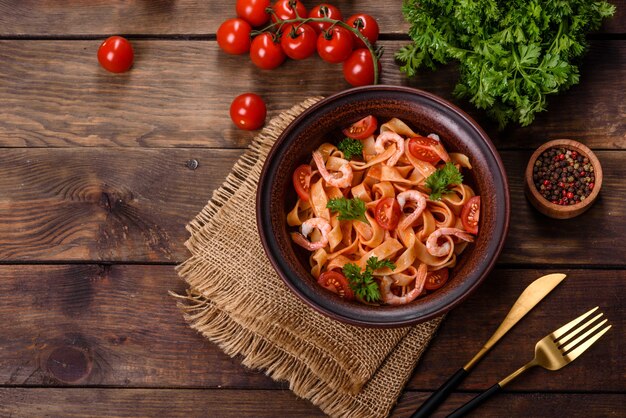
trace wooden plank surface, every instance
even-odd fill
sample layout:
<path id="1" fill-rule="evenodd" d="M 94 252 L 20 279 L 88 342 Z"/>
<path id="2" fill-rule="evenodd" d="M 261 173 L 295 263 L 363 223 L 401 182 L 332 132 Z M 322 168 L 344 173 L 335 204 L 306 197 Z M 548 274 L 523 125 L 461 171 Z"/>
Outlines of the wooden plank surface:
<path id="1" fill-rule="evenodd" d="M 0 105 L 0 147 L 245 147 L 255 134 L 236 129 L 228 116 L 230 101 L 241 92 L 252 91 L 264 97 L 271 117 L 311 96 L 332 94 L 349 87 L 342 77 L 341 66 L 330 66 L 316 57 L 302 62 L 289 61 L 274 71 L 260 71 L 244 56 L 229 56 L 221 52 L 214 41 L 137 40 L 133 42 L 137 56 L 132 71 L 119 75 L 108 73 L 99 67 L 96 61 L 97 41 L 13 41 L 0 41 L 0 83 L 2 90 Z M 512 127 L 499 133 L 494 124 L 468 103 L 454 99 L 451 93 L 458 77 L 455 67 L 451 65 L 434 72 L 426 70 L 410 81 L 401 75 L 392 53 L 407 42 L 401 41 L 380 42 L 385 48 L 382 82 L 425 89 L 452 101 L 467 111 L 480 122 L 500 149 L 534 148 L 549 139 L 568 138 L 581 140 L 592 148 L 624 149 L 626 145 L 626 102 L 622 99 L 626 86 L 626 41 L 594 41 L 581 69 L 581 84 L 549 100 L 549 110 L 539 115 L 535 123 L 527 128 Z"/>
<path id="2" fill-rule="evenodd" d="M 180 263 L 189 256 L 183 244 L 189 235 L 184 227 L 202 208 L 211 196 L 212 191 L 222 183 L 240 154 L 241 150 L 78 148 L 38 149 L 5 149 L 0 152 L 0 259 L 4 262 L 42 262 L 93 261 L 146 263 L 151 262 Z M 626 194 L 626 152 L 601 151 L 597 154 L 604 167 L 604 185 L 599 199 L 586 214 L 572 220 L 554 221 L 538 213 L 524 198 L 522 179 L 529 152 L 506 151 L 501 153 L 508 175 L 511 193 L 511 225 L 506 247 L 499 261 L 509 263 L 623 266 L 626 259 L 626 244 L 622 238 L 626 232 L 626 209 L 620 200 L 610 198 Z M 199 163 L 198 169 L 192 170 L 186 164 L 193 159 Z"/>
<path id="3" fill-rule="evenodd" d="M 213 390 L 139 389 L 130 390 L 81 388 L 49 389 L 0 388 L 0 414 L 14 418 L 30 418 L 34 416 L 93 417 L 112 417 L 158 416 L 167 411 L 167 417 L 252 416 L 261 418 L 281 416 L 296 417 L 322 417 L 326 416 L 311 404 L 286 391 L 242 390 L 217 391 Z M 520 411 L 530 417 L 556 418 L 565 417 L 617 417 L 624 406 L 624 394 L 553 394 L 549 395 L 533 393 L 523 394 L 504 393 L 490 400 L 468 417 L 500 418 Z M 403 396 L 390 418 L 407 417 L 429 394 L 409 392 Z M 473 397 L 475 394 L 453 394 L 433 417 L 441 418 Z"/>
<path id="4" fill-rule="evenodd" d="M 238 388 L 288 389 L 285 384 L 273 382 L 259 371 L 252 371 L 242 366 L 239 359 L 231 359 L 187 326 L 168 291 L 184 292 L 184 286 L 171 266 L 113 266 L 79 265 L 29 266 L 0 266 L 0 317 L 4 319 L 0 341 L 0 386 L 56 386 L 60 385 L 133 387 Z M 620 298 L 626 290 L 626 272 L 609 270 L 564 270 L 569 277 L 548 298 L 505 338 L 461 386 L 461 390 L 479 390 L 499 380 L 532 356 L 534 343 L 549 332 L 595 305 L 599 305 L 614 326 L 614 330 L 575 363 L 556 373 L 539 370 L 531 371 L 510 386 L 512 391 L 620 391 L 626 378 L 623 340 L 619 331 L 624 328 L 626 317 Z M 463 304 L 449 314 L 408 384 L 408 388 L 427 391 L 437 388 L 444 379 L 466 363 L 493 332 L 521 291 L 531 282 L 548 270 L 499 270 L 492 273 L 481 288 Z"/>
<path id="5" fill-rule="evenodd" d="M 171 1 L 167 0 L 113 0 L 51 1 L 41 0 L 0 0 L 0 36 L 104 36 L 110 34 L 177 35 L 201 35 L 214 34 L 223 20 L 235 16 L 235 1 L 218 2 L 186 0 Z M 402 0 L 394 0 L 383 2 L 372 0 L 364 0 L 357 3 L 346 0 L 337 0 L 330 2 L 342 10 L 345 19 L 354 13 L 367 13 L 377 18 L 382 34 L 398 34 L 406 35 L 409 25 L 403 18 L 401 10 Z M 617 7 L 617 14 L 605 23 L 600 32 L 606 33 L 624 33 L 626 29 L 625 14 L 626 2 L 622 0 L 611 0 Z M 319 3 L 319 1 L 303 0 L 308 9 Z"/>

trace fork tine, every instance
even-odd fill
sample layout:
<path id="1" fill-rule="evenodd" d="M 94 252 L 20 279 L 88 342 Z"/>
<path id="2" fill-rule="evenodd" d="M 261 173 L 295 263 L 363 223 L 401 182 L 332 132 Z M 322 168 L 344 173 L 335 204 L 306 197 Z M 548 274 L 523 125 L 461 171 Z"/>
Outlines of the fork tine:
<path id="1" fill-rule="evenodd" d="M 579 331 L 583 330 L 592 324 L 598 319 L 604 315 L 601 311 L 600 313 L 583 324 L 582 325 L 578 325 L 575 329 L 569 330 L 567 334 L 561 337 L 556 340 L 559 346 L 564 346 L 569 341 L 576 336 Z"/>
<path id="2" fill-rule="evenodd" d="M 590 347 L 603 335 L 613 326 L 609 325 L 602 330 L 584 343 L 569 353 L 565 356 L 569 362 L 574 360 L 585 351 Z"/>
<path id="3" fill-rule="evenodd" d="M 568 343 L 561 346 L 561 350 L 565 353 L 571 350 L 587 339 L 591 335 L 599 328 L 606 323 L 609 319 L 605 319 L 600 322 L 580 336 L 574 340 Z"/>
<path id="4" fill-rule="evenodd" d="M 585 319 L 588 316 L 599 308 L 597 305 L 596 307 L 566 324 L 561 327 L 552 333 L 554 340 L 559 338 Z"/>

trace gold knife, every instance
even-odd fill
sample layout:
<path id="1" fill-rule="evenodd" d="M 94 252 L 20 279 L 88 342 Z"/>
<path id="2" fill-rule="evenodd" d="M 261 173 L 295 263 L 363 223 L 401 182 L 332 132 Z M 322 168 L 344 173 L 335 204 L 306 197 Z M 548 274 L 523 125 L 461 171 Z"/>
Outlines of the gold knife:
<path id="1" fill-rule="evenodd" d="M 526 288 L 519 297 L 505 318 L 497 329 L 476 355 L 464 366 L 445 382 L 438 390 L 433 393 L 410 418 L 423 418 L 429 416 L 447 397 L 460 383 L 469 373 L 472 369 L 493 346 L 516 324 L 546 296 L 567 276 L 565 274 L 557 273 L 543 276 L 537 279 Z"/>

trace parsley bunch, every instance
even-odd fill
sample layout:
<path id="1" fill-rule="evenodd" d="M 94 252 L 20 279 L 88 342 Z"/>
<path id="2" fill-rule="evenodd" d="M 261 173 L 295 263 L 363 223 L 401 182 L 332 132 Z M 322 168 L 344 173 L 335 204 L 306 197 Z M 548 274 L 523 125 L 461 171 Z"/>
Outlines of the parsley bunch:
<path id="1" fill-rule="evenodd" d="M 334 198 L 329 200 L 326 207 L 335 212 L 339 212 L 338 220 L 357 220 L 369 224 L 368 220 L 365 216 L 366 208 L 365 202 L 358 198 L 348 199 L 344 197 L 339 198 Z"/>
<path id="2" fill-rule="evenodd" d="M 463 180 L 463 176 L 452 162 L 447 162 L 444 166 L 438 169 L 426 179 L 425 184 L 431 191 L 429 198 L 432 200 L 440 200 L 443 194 L 448 193 L 451 186 L 461 184 Z"/>
<path id="3" fill-rule="evenodd" d="M 366 268 L 363 272 L 358 265 L 350 263 L 345 265 L 343 268 L 343 272 L 349 282 L 351 288 L 359 298 L 368 302 L 375 302 L 381 299 L 380 289 L 374 279 L 373 274 L 375 270 L 385 267 L 387 267 L 393 270 L 396 267 L 394 263 L 389 260 L 378 260 L 377 256 L 373 256 L 368 259 Z"/>
<path id="4" fill-rule="evenodd" d="M 338 149 L 344 153 L 344 157 L 349 160 L 354 156 L 358 156 L 361 157 L 363 152 L 363 145 L 361 141 L 353 139 L 347 137 L 340 141 L 338 145 Z"/>
<path id="5" fill-rule="evenodd" d="M 411 77 L 422 67 L 436 68 L 437 63 L 445 64 L 452 60 L 459 60 L 460 79 L 454 90 L 456 96 L 465 98 L 497 120 L 501 128 L 513 121 L 527 127 L 533 120 L 536 113 L 546 109 L 546 96 L 563 91 L 579 82 L 579 71 L 575 59 L 581 56 L 587 48 L 586 34 L 600 26 L 603 19 L 614 15 L 615 7 L 605 1 L 573 0 L 404 0 L 402 13 L 411 25 L 409 34 L 414 43 L 397 50 L 396 57 L 403 64 L 401 70 Z"/>

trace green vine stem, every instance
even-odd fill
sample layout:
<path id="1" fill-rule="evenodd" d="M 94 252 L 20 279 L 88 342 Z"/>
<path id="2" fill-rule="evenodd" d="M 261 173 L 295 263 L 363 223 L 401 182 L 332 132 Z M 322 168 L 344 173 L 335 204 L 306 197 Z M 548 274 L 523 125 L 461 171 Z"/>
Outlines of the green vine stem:
<path id="1" fill-rule="evenodd" d="M 332 25 L 337 25 L 350 31 L 365 44 L 373 60 L 374 80 L 373 84 L 378 84 L 379 72 L 378 68 L 379 58 L 377 53 L 367 38 L 357 29 L 340 20 L 333 19 L 325 17 L 321 18 L 306 18 L 298 17 L 291 19 L 284 20 L 279 18 L 274 14 L 272 13 L 277 20 L 273 23 L 260 30 L 255 30 L 251 32 L 251 36 L 256 36 L 265 32 L 271 32 L 271 30 L 277 27 L 280 29 L 284 24 L 297 23 L 303 24 L 311 22 L 318 23 L 329 23 Z"/>

